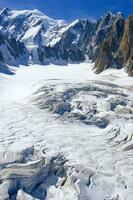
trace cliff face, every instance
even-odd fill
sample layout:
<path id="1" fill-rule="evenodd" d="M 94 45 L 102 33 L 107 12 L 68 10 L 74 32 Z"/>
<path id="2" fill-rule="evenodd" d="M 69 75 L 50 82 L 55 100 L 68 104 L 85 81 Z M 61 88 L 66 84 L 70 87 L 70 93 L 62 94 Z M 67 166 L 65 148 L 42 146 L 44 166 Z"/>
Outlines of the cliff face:
<path id="1" fill-rule="evenodd" d="M 97 73 L 99 73 L 103 71 L 103 70 L 111 67 L 115 67 L 119 68 L 122 66 L 118 65 L 118 63 L 116 58 L 116 54 L 118 50 L 120 44 L 124 31 L 124 18 L 121 13 L 118 13 L 115 17 L 115 18 L 113 22 L 110 27 L 110 28 L 106 33 L 104 39 L 102 40 L 101 41 L 98 47 L 98 53 L 96 57 L 95 64 L 95 69 Z"/>
<path id="2" fill-rule="evenodd" d="M 95 27 L 95 31 L 92 37 L 92 39 L 89 43 L 89 47 L 92 47 L 88 49 L 88 55 L 91 60 L 92 58 L 92 61 L 96 61 L 97 57 L 99 54 L 101 45 L 103 46 L 102 42 L 103 43 L 107 42 L 109 46 L 113 49 L 113 52 L 117 47 L 117 43 L 119 40 L 119 39 L 123 33 L 124 23 L 124 18 L 122 14 L 123 13 L 118 13 L 115 15 L 113 15 L 112 13 L 108 13 L 102 17 L 97 22 Z M 90 56 L 91 54 L 91 58 Z"/>
<path id="3" fill-rule="evenodd" d="M 127 20 L 119 16 L 116 20 L 112 25 L 110 31 L 107 32 L 103 41 L 102 40 L 99 46 L 99 51 L 95 61 L 95 69 L 97 73 L 99 73 L 105 69 L 108 68 L 113 67 L 120 68 L 125 67 L 126 71 L 130 74 L 129 75 L 133 76 L 133 16 L 129 16 Z"/>
<path id="4" fill-rule="evenodd" d="M 113 60 L 111 52 L 109 48 L 110 48 L 108 43 L 105 41 L 106 42 L 102 42 L 99 48 L 99 53 L 95 63 L 95 72 L 98 73 L 99 73 L 108 68 L 111 66 L 112 66 L 112 60 Z"/>
<path id="5" fill-rule="evenodd" d="M 0 72 L 6 73 L 8 74 L 12 74 L 9 70 L 7 66 L 7 65 L 11 65 L 18 66 L 20 64 L 27 64 L 28 59 L 28 55 L 27 50 L 24 44 L 23 43 L 18 41 L 14 38 L 9 37 L 2 34 L 0 34 Z"/>
<path id="6" fill-rule="evenodd" d="M 124 66 L 127 71 L 130 74 L 128 75 L 133 75 L 133 16 L 129 16 L 127 20 L 125 22 L 125 28 L 123 36 L 121 41 L 120 44 L 117 54 L 118 63 L 122 66 Z"/>

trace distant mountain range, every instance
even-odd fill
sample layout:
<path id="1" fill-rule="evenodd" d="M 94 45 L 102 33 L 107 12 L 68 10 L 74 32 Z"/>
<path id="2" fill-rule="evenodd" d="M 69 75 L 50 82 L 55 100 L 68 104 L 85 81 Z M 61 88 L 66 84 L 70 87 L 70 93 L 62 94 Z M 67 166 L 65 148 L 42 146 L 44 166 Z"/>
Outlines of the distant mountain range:
<path id="1" fill-rule="evenodd" d="M 68 23 L 62 20 L 54 20 L 45 15 L 37 10 L 11 10 L 7 8 L 0 10 L 0 71 L 4 72 L 8 71 L 6 65 L 13 65 L 18 66 L 22 64 L 28 65 L 30 63 L 39 64 L 43 64 L 43 65 L 51 63 L 58 64 L 77 63 L 82 62 L 86 60 L 92 60 L 92 62 L 95 62 L 95 69 L 96 73 L 99 73 L 106 69 L 111 67 L 120 68 L 125 67 L 129 75 L 133 75 L 133 16 L 129 16 L 126 20 L 123 15 L 123 14 L 119 12 L 115 16 L 111 13 L 107 13 L 97 21 L 87 19 L 81 20 L 77 20 L 71 23 Z"/>

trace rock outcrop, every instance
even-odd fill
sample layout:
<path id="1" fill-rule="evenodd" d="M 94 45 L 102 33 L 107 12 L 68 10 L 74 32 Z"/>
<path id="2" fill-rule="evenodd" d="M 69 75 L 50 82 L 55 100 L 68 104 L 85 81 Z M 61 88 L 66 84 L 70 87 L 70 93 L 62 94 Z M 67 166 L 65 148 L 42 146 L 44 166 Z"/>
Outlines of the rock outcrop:
<path id="1" fill-rule="evenodd" d="M 112 24 L 110 31 L 107 32 L 104 39 L 99 46 L 99 52 L 97 58 L 96 57 L 95 68 L 96 72 L 99 73 L 105 69 L 108 68 L 112 67 L 121 68 L 125 67 L 125 68 L 129 75 L 133 76 L 133 16 L 129 16 L 127 20 L 124 20 L 124 18 L 120 17 L 120 13 L 117 19 L 116 17 L 116 19 L 115 23 Z"/>
<path id="2" fill-rule="evenodd" d="M 24 43 L 18 41 L 14 38 L 13 37 L 5 36 L 2 34 L 0 34 L 0 72 L 6 73 L 8 74 L 12 74 L 12 73 L 7 66 L 7 65 L 11 65 L 18 66 L 20 64 L 27 64 L 28 60 L 28 53 L 26 48 L 24 44 Z"/>
<path id="3" fill-rule="evenodd" d="M 133 16 L 129 16 L 127 20 L 125 22 L 125 27 L 124 34 L 120 43 L 120 44 L 117 54 L 117 58 L 118 62 L 122 67 L 123 65 L 131 77 L 133 74 Z"/>
<path id="4" fill-rule="evenodd" d="M 102 42 L 99 48 L 99 51 L 98 56 L 95 63 L 95 72 L 98 73 L 102 72 L 103 70 L 109 68 L 111 65 L 112 67 L 112 59 L 113 61 L 112 55 L 111 53 L 109 44 L 106 42 Z"/>
<path id="5" fill-rule="evenodd" d="M 96 57 L 95 66 L 96 72 L 99 73 L 103 71 L 103 70 L 111 67 L 115 67 L 119 68 L 120 67 L 116 59 L 116 53 L 119 47 L 121 39 L 123 35 L 124 29 L 124 18 L 122 14 L 120 13 L 118 13 L 114 18 L 112 23 L 106 32 L 103 40 L 101 40 L 101 42 L 98 47 L 98 53 Z"/>

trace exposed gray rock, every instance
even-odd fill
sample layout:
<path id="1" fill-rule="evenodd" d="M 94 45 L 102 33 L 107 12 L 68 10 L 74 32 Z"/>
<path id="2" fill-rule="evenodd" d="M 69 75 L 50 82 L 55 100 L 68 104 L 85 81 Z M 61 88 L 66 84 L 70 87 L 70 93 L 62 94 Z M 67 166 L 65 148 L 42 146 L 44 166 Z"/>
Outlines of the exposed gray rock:
<path id="1" fill-rule="evenodd" d="M 112 14 L 108 14 L 104 20 L 104 22 L 106 18 L 108 19 L 110 24 L 107 27 L 107 29 L 102 40 L 101 40 L 97 49 L 97 53 L 95 67 L 97 73 L 99 73 L 103 71 L 103 70 L 111 67 L 115 67 L 119 68 L 118 63 L 116 57 L 116 53 L 119 47 L 121 39 L 123 35 L 124 29 L 124 18 L 122 14 L 120 13 L 119 13 L 115 16 L 110 15 Z M 110 22 L 111 19 L 111 24 Z"/>
<path id="2" fill-rule="evenodd" d="M 5 36 L 2 34 L 0 34 L 0 64 L 1 64 L 0 68 L 0 72 L 6 73 L 9 74 L 14 74 L 10 70 L 6 65 L 13 65 L 18 66 L 20 64 L 27 64 L 28 62 L 28 53 L 26 48 L 24 44 L 23 43 L 18 41 L 14 38 L 8 37 L 10 36 Z"/>

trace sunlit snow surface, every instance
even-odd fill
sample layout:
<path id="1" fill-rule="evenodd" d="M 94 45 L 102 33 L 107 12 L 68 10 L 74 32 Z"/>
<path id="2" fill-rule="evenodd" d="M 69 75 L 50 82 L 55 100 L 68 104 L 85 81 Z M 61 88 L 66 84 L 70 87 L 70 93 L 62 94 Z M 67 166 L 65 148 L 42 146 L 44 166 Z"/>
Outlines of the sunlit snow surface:
<path id="1" fill-rule="evenodd" d="M 99 75 L 95 75 L 92 70 L 93 64 L 86 63 L 64 66 L 57 66 L 53 65 L 45 66 L 22 66 L 18 69 L 11 67 L 17 73 L 13 76 L 0 74 L 0 172 L 0 200 L 5 200 L 9 199 L 14 200 L 44 199 L 51 200 L 133 200 L 133 107 L 133 79 L 129 77 L 123 70 L 107 70 Z"/>

